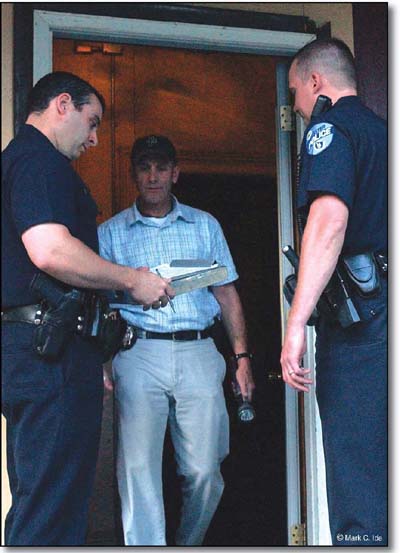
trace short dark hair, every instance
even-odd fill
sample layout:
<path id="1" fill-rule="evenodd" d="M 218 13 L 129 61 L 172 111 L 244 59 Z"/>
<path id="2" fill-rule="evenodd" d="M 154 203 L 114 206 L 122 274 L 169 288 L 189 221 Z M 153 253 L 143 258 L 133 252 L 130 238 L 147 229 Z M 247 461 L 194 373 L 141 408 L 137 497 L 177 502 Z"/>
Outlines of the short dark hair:
<path id="1" fill-rule="evenodd" d="M 341 39 L 334 38 L 328 39 L 317 39 L 307 44 L 297 52 L 292 61 L 296 63 L 296 73 L 303 82 L 308 79 L 312 70 L 316 70 L 327 75 L 332 85 L 342 88 L 349 87 L 357 87 L 357 79 L 354 58 L 350 49 Z"/>
<path id="2" fill-rule="evenodd" d="M 98 99 L 102 107 L 103 114 L 105 110 L 105 101 L 102 95 L 89 83 L 83 79 L 71 73 L 59 71 L 47 74 L 38 81 L 29 94 L 27 111 L 28 115 L 32 113 L 40 113 L 47 109 L 51 100 L 61 94 L 66 93 L 70 94 L 73 104 L 79 111 L 83 105 L 90 103 L 90 96 L 95 95 Z"/>

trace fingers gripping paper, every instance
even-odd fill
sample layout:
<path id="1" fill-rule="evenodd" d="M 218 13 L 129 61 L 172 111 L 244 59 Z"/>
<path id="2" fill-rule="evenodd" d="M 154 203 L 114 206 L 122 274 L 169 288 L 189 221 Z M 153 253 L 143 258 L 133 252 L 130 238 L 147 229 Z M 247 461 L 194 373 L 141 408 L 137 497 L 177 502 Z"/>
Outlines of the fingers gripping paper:
<path id="1" fill-rule="evenodd" d="M 167 264 L 163 264 L 150 269 L 154 273 L 158 274 L 164 278 L 170 278 L 172 287 L 174 288 L 176 295 L 187 293 L 193 290 L 202 288 L 223 282 L 228 277 L 228 271 L 226 266 L 219 265 L 218 263 L 211 263 L 205 260 L 199 260 L 194 259 L 190 260 L 174 260 Z M 105 292 L 112 306 L 124 305 L 128 304 L 135 305 L 137 304 L 128 293 L 121 291 L 111 291 Z"/>
<path id="2" fill-rule="evenodd" d="M 171 278 L 171 285 L 174 289 L 177 295 L 189 292 L 193 290 L 209 286 L 221 282 L 227 278 L 228 274 L 227 268 L 216 263 L 212 264 L 203 260 L 175 260 L 168 264 L 164 264 L 150 270 L 157 273 L 166 278 Z"/>

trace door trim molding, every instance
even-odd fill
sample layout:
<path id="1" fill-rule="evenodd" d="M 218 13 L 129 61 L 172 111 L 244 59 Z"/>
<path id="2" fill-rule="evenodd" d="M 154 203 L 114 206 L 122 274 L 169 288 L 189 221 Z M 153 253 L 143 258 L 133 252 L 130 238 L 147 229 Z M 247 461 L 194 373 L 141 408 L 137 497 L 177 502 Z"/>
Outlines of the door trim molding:
<path id="1" fill-rule="evenodd" d="M 315 37 L 313 34 L 220 26 L 189 23 L 116 18 L 108 16 L 96 17 L 84 14 L 73 14 L 34 10 L 33 69 L 33 83 L 52 69 L 52 42 L 53 36 L 57 38 L 83 38 L 90 40 L 111 40 L 124 43 L 194 49 L 290 56 Z"/>
<path id="2" fill-rule="evenodd" d="M 282 130 L 280 116 L 280 105 L 288 105 L 288 67 L 283 63 L 279 63 L 276 69 L 276 92 L 277 96 L 276 117 L 277 154 L 278 206 L 278 219 L 279 245 L 280 251 L 285 245 L 294 243 L 294 228 L 292 210 L 293 201 L 292 192 L 291 147 L 291 139 L 290 132 Z M 296 391 L 285 385 L 286 448 L 286 467 L 288 544 L 291 545 L 291 528 L 301 522 L 301 505 L 300 496 L 301 492 L 300 473 L 298 396 Z M 285 278 L 293 271 L 286 257 L 280 253 L 279 258 L 280 287 L 281 291 Z M 289 308 L 282 294 L 280 294 L 281 314 L 281 335 L 283 340 Z"/>
<path id="3" fill-rule="evenodd" d="M 192 23 L 204 25 L 213 25 L 221 27 L 258 29 L 299 33 L 316 33 L 316 24 L 309 17 L 297 15 L 280 14 L 259 12 L 244 10 L 209 7 L 202 5 L 185 5 L 181 3 L 144 2 L 132 3 L 107 2 L 89 3 L 72 3 L 68 4 L 58 3 L 17 3 L 13 4 L 14 24 L 14 53 L 13 57 L 14 73 L 14 134 L 25 121 L 25 113 L 27 98 L 33 83 L 33 15 L 35 10 L 45 11 L 62 14 L 66 12 L 73 14 L 85 14 L 98 18 L 109 16 L 120 19 L 132 19 Z"/>

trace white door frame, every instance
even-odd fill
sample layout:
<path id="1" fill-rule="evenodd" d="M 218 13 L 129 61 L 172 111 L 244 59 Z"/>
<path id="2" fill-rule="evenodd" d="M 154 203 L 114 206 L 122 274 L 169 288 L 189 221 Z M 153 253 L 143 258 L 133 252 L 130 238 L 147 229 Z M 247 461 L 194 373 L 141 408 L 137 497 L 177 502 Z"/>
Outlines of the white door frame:
<path id="1" fill-rule="evenodd" d="M 330 530 L 326 488 L 325 463 L 322 440 L 322 432 L 319 412 L 314 385 L 305 396 L 304 407 L 304 422 L 306 453 L 307 511 L 307 521 L 313 521 L 313 525 L 308 524 L 307 533 L 308 543 L 315 545 L 332 545 Z M 304 366 L 312 370 L 310 376 L 315 382 L 317 376 L 315 370 L 315 334 L 314 327 L 306 327 L 306 337 L 307 349 L 303 359 Z M 297 154 L 299 154 L 305 128 L 304 121 L 296 114 Z"/>
<path id="2" fill-rule="evenodd" d="M 285 55 L 290 56 L 316 36 L 311 34 L 243 28 L 237 28 L 177 22 L 166 22 L 119 18 L 34 10 L 33 71 L 33 83 L 53 69 L 52 51 L 53 38 L 70 38 L 169 47 L 271 55 Z M 290 527 L 300 521 L 299 500 L 299 469 L 297 423 L 297 406 L 293 391 L 286 390 L 286 441 L 288 485 L 288 543 L 290 543 Z M 279 155 L 279 230 L 281 239 L 292 238 L 287 243 L 293 243 L 292 236 L 293 229 L 290 169 L 290 153 L 285 145 Z M 308 522 L 309 544 L 319 544 L 320 512 L 314 494 L 309 498 L 313 503 Z M 314 438 L 316 432 L 314 414 L 306 422 L 309 427 L 308 435 Z M 281 283 L 291 270 L 284 261 L 281 267 Z M 308 475 L 312 486 L 318 478 L 318 473 L 313 463 L 312 472 Z M 286 320 L 286 307 L 282 304 L 282 321 Z M 313 358 L 313 342 L 308 350 Z M 316 443 L 312 439 L 310 445 Z"/>
<path id="3" fill-rule="evenodd" d="M 312 545 L 331 545 L 328 517 L 324 460 L 320 419 L 314 386 L 304 398 L 304 417 L 307 505 L 307 544 Z M 282 129 L 280 107 L 289 105 L 288 67 L 281 63 L 277 67 L 277 97 L 276 120 L 277 144 L 278 203 L 279 237 L 280 251 L 285 246 L 294 244 L 292 212 L 293 200 L 292 196 L 291 133 Z M 298 401 L 297 392 L 286 385 L 285 392 L 286 435 L 287 477 L 288 541 L 290 545 L 292 538 L 292 527 L 299 524 L 300 520 L 299 432 Z M 307 350 L 304 359 L 304 366 L 311 369 L 311 376 L 315 381 L 315 333 L 313 327 L 307 327 Z M 280 281 L 281 287 L 287 275 L 294 271 L 286 257 L 280 254 Z M 289 307 L 281 293 L 282 336 L 284 336 Z M 299 152 L 305 125 L 298 115 L 296 121 L 297 141 L 297 152 Z"/>

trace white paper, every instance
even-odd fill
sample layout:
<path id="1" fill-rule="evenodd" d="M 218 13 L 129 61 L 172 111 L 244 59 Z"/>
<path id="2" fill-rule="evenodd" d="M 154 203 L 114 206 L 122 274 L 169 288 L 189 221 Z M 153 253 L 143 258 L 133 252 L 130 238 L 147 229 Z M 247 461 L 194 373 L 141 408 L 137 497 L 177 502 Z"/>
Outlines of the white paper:
<path id="1" fill-rule="evenodd" d="M 202 271 L 207 270 L 218 267 L 218 263 L 214 263 L 216 264 L 201 267 L 203 266 L 172 267 L 168 264 L 161 264 L 156 267 L 150 269 L 153 273 L 161 275 L 164 278 L 171 278 L 183 276 Z"/>

